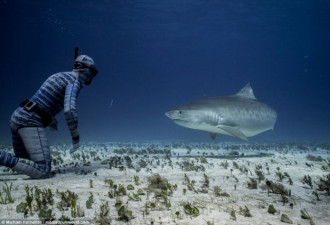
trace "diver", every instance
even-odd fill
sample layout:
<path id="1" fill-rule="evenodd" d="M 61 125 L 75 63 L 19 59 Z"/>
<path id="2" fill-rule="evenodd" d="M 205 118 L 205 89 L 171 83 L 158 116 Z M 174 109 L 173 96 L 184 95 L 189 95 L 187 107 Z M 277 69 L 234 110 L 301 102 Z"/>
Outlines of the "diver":
<path id="1" fill-rule="evenodd" d="M 29 99 L 22 102 L 12 115 L 10 121 L 10 127 L 12 132 L 12 136 L 14 155 L 0 150 L 0 165 L 8 167 L 15 171 L 29 176 L 35 179 L 43 179 L 51 177 L 51 160 L 50 151 L 46 135 L 45 128 L 48 127 L 57 130 L 57 122 L 55 117 L 63 108 L 66 121 L 71 134 L 73 147 L 70 151 L 71 154 L 79 148 L 79 141 L 78 122 L 76 106 L 77 97 L 81 88 L 85 85 L 89 85 L 98 72 L 95 67 L 94 59 L 86 55 L 81 55 L 75 58 L 73 71 L 69 72 L 60 72 L 52 75 L 46 80 L 35 94 Z"/>

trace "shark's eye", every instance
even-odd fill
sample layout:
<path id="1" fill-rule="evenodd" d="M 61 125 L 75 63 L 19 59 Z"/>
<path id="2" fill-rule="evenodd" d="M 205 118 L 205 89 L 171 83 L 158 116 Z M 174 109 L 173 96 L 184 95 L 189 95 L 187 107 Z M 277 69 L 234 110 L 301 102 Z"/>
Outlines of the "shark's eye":
<path id="1" fill-rule="evenodd" d="M 182 114 L 182 111 L 179 111 L 179 114 Z"/>

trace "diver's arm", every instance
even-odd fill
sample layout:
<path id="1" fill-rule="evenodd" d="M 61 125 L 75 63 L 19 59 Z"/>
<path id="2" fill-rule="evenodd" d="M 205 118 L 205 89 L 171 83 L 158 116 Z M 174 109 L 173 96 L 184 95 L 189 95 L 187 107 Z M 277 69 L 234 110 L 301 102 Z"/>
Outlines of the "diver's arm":
<path id="1" fill-rule="evenodd" d="M 74 152 L 79 146 L 79 141 L 78 122 L 78 118 L 76 105 L 77 97 L 79 93 L 80 89 L 80 87 L 77 83 L 73 83 L 66 86 L 64 102 L 64 112 L 65 118 L 71 134 L 74 147 Z"/>

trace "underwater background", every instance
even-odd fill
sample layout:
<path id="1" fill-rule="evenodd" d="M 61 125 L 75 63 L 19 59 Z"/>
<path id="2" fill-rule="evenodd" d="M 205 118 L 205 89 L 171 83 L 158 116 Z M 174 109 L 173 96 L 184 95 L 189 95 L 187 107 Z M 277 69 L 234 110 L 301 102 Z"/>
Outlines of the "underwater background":
<path id="1" fill-rule="evenodd" d="M 43 1 L 13 0 L 0 0 L 0 77 L 0 141 L 10 142 L 9 120 L 12 113 L 21 101 L 32 96 L 48 76 L 54 73 L 73 69 L 74 47 L 80 47 L 80 53 L 90 55 L 95 61 L 99 73 L 91 85 L 83 88 L 78 99 L 79 128 L 82 141 L 136 141 L 167 140 L 212 141 L 206 132 L 184 128 L 176 125 L 164 115 L 167 110 L 196 99 L 234 94 L 250 81 L 257 99 L 275 109 L 278 115 L 275 129 L 250 138 L 251 141 L 330 141 L 330 0 L 270 0 L 266 1 L 246 0 L 107 0 L 100 1 L 56 0 Z M 48 133 L 50 142 L 59 141 L 71 142 L 71 138 L 62 112 L 57 116 L 60 131 Z M 218 135 L 215 142 L 230 141 L 241 141 L 233 137 Z"/>

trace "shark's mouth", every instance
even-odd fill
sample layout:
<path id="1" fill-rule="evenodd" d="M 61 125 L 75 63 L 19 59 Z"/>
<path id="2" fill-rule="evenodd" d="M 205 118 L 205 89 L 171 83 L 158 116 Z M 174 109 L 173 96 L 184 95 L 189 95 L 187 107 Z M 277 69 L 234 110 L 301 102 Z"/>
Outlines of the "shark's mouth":
<path id="1" fill-rule="evenodd" d="M 181 126 L 187 127 L 189 125 L 189 121 L 180 119 L 176 119 L 172 120 L 175 121 L 173 122 Z"/>
<path id="2" fill-rule="evenodd" d="M 174 122 L 179 123 L 187 123 L 188 121 L 180 119 L 173 119 Z"/>

